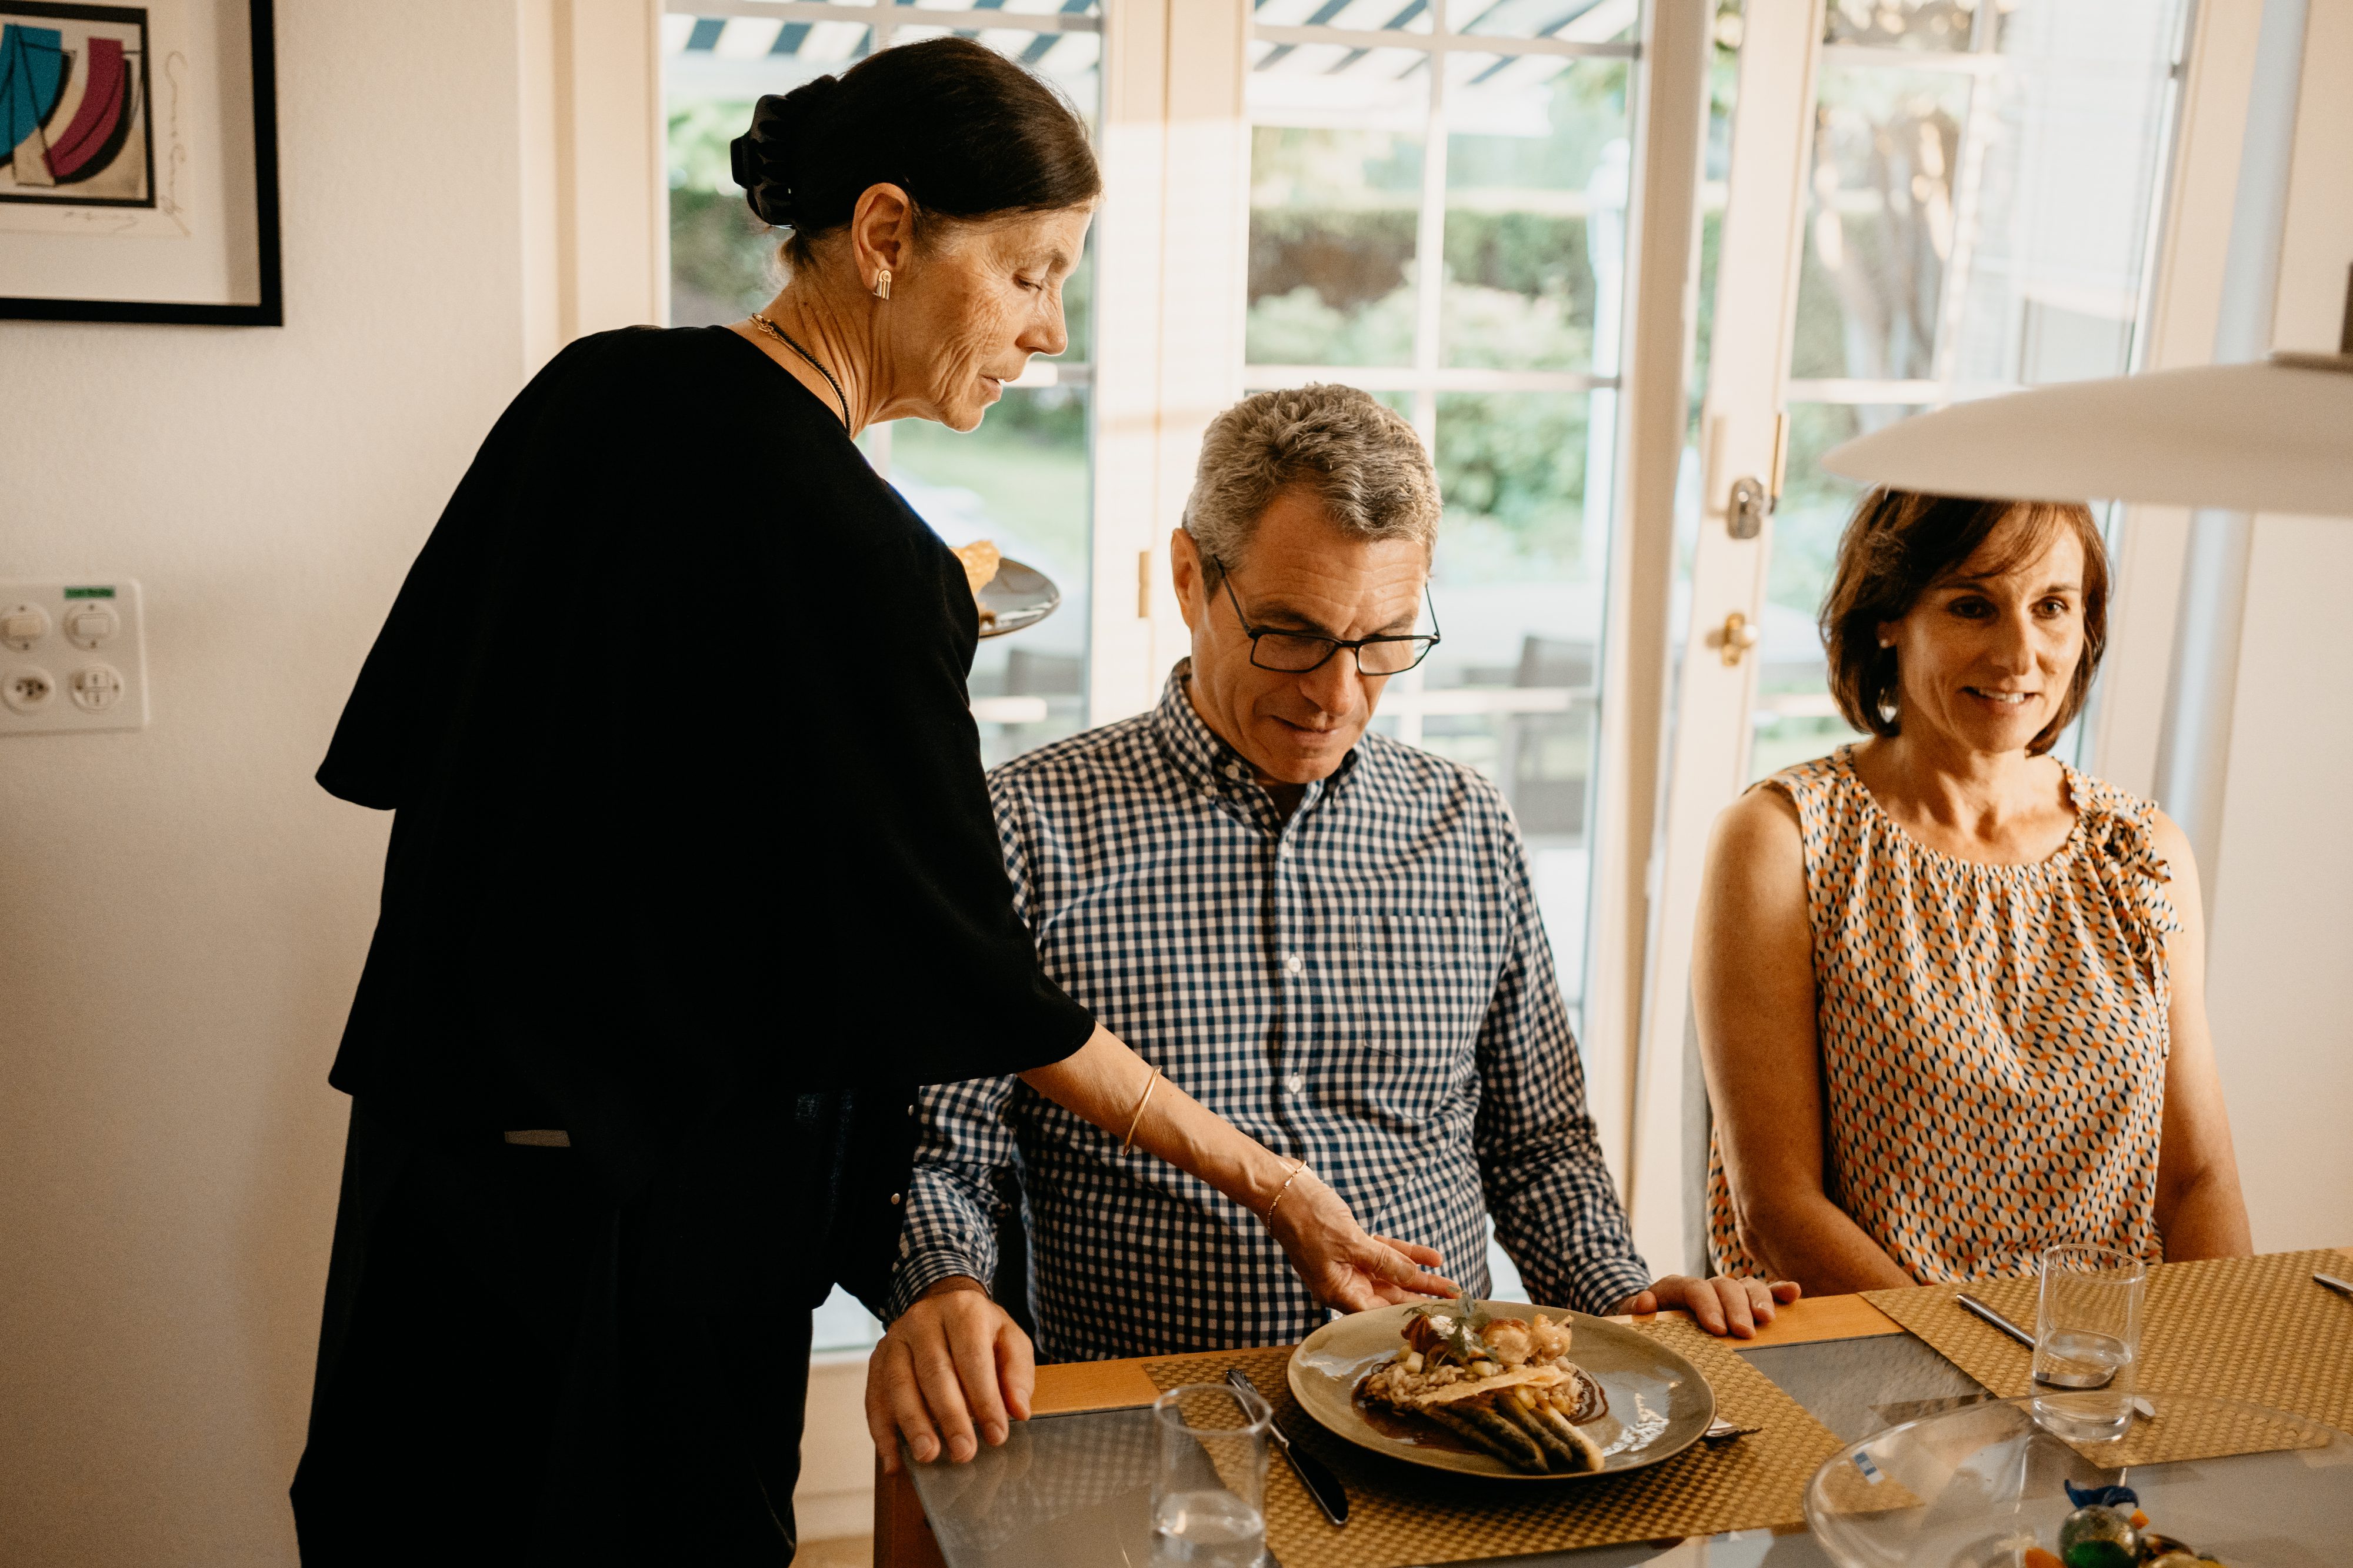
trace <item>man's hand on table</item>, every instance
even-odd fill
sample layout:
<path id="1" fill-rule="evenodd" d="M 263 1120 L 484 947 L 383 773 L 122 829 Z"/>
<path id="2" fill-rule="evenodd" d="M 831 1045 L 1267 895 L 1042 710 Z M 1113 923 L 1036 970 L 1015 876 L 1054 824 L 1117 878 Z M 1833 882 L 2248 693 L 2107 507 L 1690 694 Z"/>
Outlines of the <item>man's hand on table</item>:
<path id="1" fill-rule="evenodd" d="M 975 1279 L 955 1277 L 935 1283 L 894 1321 L 870 1358 L 865 1405 L 869 1427 L 886 1475 L 898 1471 L 900 1436 L 918 1461 L 928 1462 L 942 1454 L 959 1464 L 975 1457 L 981 1439 L 995 1447 L 1007 1440 L 1010 1420 L 1029 1418 L 1036 1367 L 1030 1340 Z"/>
<path id="2" fill-rule="evenodd" d="M 1696 1325 L 1710 1335 L 1752 1338 L 1759 1326 L 1773 1321 L 1778 1305 L 1796 1301 L 1802 1290 L 1795 1281 L 1771 1281 L 1719 1276 L 1705 1279 L 1672 1274 L 1660 1279 L 1649 1289 L 1626 1299 L 1611 1310 L 1612 1315 L 1644 1314 L 1672 1308 L 1689 1310 Z"/>

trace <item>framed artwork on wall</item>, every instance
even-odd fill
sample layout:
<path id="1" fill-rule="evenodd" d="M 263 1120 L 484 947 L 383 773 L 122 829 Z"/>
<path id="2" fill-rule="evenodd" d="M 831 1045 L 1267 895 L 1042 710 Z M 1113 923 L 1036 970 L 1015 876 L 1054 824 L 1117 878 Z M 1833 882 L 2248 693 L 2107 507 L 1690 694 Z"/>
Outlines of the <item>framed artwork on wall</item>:
<path id="1" fill-rule="evenodd" d="M 152 0 L 128 5 L 83 4 L 76 0 L 0 0 L 0 318 L 255 326 L 282 325 L 271 0 Z"/>

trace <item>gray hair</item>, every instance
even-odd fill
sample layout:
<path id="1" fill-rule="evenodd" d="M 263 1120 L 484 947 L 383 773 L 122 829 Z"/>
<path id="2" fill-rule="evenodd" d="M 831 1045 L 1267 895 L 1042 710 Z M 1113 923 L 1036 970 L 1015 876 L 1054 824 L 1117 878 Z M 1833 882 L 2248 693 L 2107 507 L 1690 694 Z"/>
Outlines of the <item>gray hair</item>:
<path id="1" fill-rule="evenodd" d="M 1320 500 L 1331 522 L 1347 537 L 1363 540 L 1410 539 L 1433 547 L 1441 507 L 1436 474 L 1415 430 L 1404 417 L 1363 390 L 1345 385 L 1321 384 L 1255 394 L 1217 416 L 1204 437 L 1196 479 L 1183 515 L 1183 527 L 1199 548 L 1210 585 L 1240 562 L 1269 505 L 1286 488 L 1303 486 Z"/>

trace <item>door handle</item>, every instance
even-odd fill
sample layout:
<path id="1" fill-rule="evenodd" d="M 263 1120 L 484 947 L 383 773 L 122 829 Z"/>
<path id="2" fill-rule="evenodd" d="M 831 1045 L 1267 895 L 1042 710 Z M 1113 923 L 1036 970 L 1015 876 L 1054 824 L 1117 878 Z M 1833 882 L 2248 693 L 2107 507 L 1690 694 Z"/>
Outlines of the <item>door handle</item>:
<path id="1" fill-rule="evenodd" d="M 1721 626 L 1707 640 L 1719 648 L 1723 662 L 1727 667 L 1736 667 L 1745 656 L 1759 640 L 1759 629 L 1739 610 L 1728 615 Z"/>

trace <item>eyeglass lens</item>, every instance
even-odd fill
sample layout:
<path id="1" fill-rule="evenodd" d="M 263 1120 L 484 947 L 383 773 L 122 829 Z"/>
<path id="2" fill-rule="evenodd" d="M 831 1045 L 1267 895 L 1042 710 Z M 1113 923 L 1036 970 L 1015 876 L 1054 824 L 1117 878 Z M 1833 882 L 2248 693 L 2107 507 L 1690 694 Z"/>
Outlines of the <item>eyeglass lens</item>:
<path id="1" fill-rule="evenodd" d="M 1316 668 L 1334 654 L 1337 645 L 1323 637 L 1264 632 L 1256 638 L 1253 661 L 1261 668 L 1282 672 L 1303 672 Z M 1366 643 L 1356 651 L 1360 669 L 1367 677 L 1398 674 L 1416 666 L 1430 647 L 1430 638 L 1417 637 Z"/>

